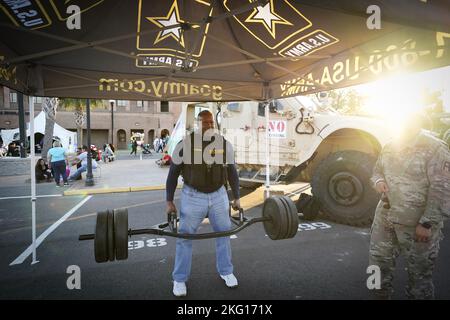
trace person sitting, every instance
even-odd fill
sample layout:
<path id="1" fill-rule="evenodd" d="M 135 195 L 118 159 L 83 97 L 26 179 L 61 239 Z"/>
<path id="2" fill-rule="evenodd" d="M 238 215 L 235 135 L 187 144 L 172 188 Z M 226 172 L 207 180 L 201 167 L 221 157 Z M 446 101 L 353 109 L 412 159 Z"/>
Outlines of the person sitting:
<path id="1" fill-rule="evenodd" d="M 81 154 L 82 152 L 82 148 L 80 147 L 78 147 L 76 152 L 77 156 Z M 76 168 L 79 169 L 81 166 L 81 162 L 73 162 L 72 165 L 76 164 Z M 82 180 L 82 176 L 80 175 L 74 180 Z M 70 177 L 70 172 L 69 175 Z"/>
<path id="2" fill-rule="evenodd" d="M 46 180 L 44 181 L 50 182 L 52 177 L 52 173 L 44 159 L 39 159 L 36 164 L 35 169 L 35 174 L 37 182 Z"/>
<path id="3" fill-rule="evenodd" d="M 87 171 L 88 151 L 88 147 L 84 145 L 82 146 L 81 152 L 75 159 L 75 164 L 81 163 L 81 165 L 69 178 L 70 181 L 73 181 L 80 177 L 83 172 Z M 96 169 L 97 167 L 97 163 L 93 158 L 92 160 L 92 169 Z"/>
<path id="4" fill-rule="evenodd" d="M 7 153 L 7 149 L 5 148 L 3 144 L 0 146 L 0 157 L 5 157 Z"/>
<path id="5" fill-rule="evenodd" d="M 18 147 L 17 147 L 15 142 L 13 142 L 8 145 L 8 149 L 7 156 L 15 157 L 19 157 L 20 155 L 20 151 L 19 153 Z"/>
<path id="6" fill-rule="evenodd" d="M 169 155 L 167 150 L 164 151 L 164 156 L 160 159 L 156 161 L 157 164 L 162 167 L 163 166 L 170 166 L 171 162 L 171 156 Z"/>

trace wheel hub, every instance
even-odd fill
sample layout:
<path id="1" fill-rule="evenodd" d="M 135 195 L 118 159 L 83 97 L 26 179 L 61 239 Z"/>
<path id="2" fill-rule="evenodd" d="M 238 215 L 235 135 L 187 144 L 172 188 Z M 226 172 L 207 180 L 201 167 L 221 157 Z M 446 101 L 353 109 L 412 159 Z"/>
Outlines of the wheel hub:
<path id="1" fill-rule="evenodd" d="M 331 196 L 337 203 L 346 206 L 350 206 L 355 204 L 362 197 L 363 193 L 363 185 L 358 177 L 348 172 L 340 172 L 331 177 L 329 181 L 328 189 Z"/>

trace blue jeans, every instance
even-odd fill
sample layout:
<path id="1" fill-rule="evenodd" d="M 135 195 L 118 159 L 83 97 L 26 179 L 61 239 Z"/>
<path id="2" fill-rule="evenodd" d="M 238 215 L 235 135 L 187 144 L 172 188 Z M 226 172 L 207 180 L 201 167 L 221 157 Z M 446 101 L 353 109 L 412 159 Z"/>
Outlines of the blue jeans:
<path id="1" fill-rule="evenodd" d="M 224 186 L 212 193 L 203 193 L 199 192 L 185 184 L 182 188 L 179 232 L 192 234 L 196 232 L 204 218 L 208 215 L 209 220 L 215 232 L 223 231 L 227 231 L 231 229 L 231 223 L 229 215 L 229 202 L 227 193 Z M 186 282 L 190 276 L 192 257 L 192 240 L 178 238 L 176 244 L 176 253 L 174 269 L 172 275 L 174 281 L 181 282 Z M 226 237 L 216 238 L 216 266 L 220 275 L 228 275 L 233 273 L 233 266 L 231 260 L 231 254 L 230 237 Z"/>
<path id="2" fill-rule="evenodd" d="M 71 175 L 70 175 L 69 179 L 72 180 L 76 180 L 83 172 L 87 171 L 87 165 L 83 165 L 81 166 Z"/>
<path id="3" fill-rule="evenodd" d="M 60 182 L 61 177 L 62 177 L 65 184 L 67 182 L 66 169 L 66 161 L 64 160 L 59 161 L 51 162 L 51 165 L 56 184 L 59 184 Z"/>

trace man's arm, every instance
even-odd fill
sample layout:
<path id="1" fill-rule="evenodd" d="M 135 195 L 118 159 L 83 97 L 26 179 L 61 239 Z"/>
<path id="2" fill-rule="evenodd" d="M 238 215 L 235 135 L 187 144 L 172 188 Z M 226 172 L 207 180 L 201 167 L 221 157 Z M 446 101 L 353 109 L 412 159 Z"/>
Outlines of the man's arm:
<path id="1" fill-rule="evenodd" d="M 236 167 L 235 165 L 234 152 L 233 148 L 230 142 L 226 141 L 226 152 L 227 174 L 227 178 L 231 188 L 234 200 L 233 204 L 233 208 L 235 209 L 239 207 L 240 207 L 240 198 L 239 179 Z"/>
<path id="2" fill-rule="evenodd" d="M 227 167 L 227 171 L 228 181 L 230 185 L 232 191 L 233 197 L 235 200 L 239 200 L 240 198 L 239 179 L 237 171 L 235 164 L 229 164 Z"/>
<path id="3" fill-rule="evenodd" d="M 169 171 L 166 182 L 166 201 L 169 202 L 173 202 L 174 196 L 178 181 L 178 178 L 181 172 L 182 166 L 182 164 L 177 164 L 171 163 Z"/>
<path id="4" fill-rule="evenodd" d="M 373 173 L 371 178 L 370 179 L 372 183 L 373 187 L 375 187 L 377 183 L 377 182 L 384 181 L 385 181 L 382 165 L 382 158 L 381 151 L 380 153 L 373 169 Z"/>
<path id="5" fill-rule="evenodd" d="M 182 160 L 183 154 L 182 146 L 184 141 L 180 141 L 176 146 L 173 154 L 178 161 L 173 161 L 171 162 L 169 171 L 166 182 L 166 193 L 167 209 L 167 213 L 176 212 L 176 207 L 173 201 L 176 188 L 178 182 L 178 178 L 181 173 L 183 164 Z"/>
<path id="6" fill-rule="evenodd" d="M 427 198 L 427 204 L 424 213 L 419 222 L 421 224 L 430 224 L 432 225 L 441 223 L 445 217 L 448 217 L 450 208 L 449 209 L 450 189 L 450 152 L 446 145 L 442 144 L 434 153 L 433 158 L 427 163 L 427 174 L 429 182 L 429 188 Z"/>
<path id="7" fill-rule="evenodd" d="M 375 164 L 373 171 L 372 177 L 370 179 L 372 183 L 373 188 L 379 193 L 385 193 L 389 191 L 388 187 L 385 180 L 383 167 L 382 163 L 383 151 L 382 149 Z"/>

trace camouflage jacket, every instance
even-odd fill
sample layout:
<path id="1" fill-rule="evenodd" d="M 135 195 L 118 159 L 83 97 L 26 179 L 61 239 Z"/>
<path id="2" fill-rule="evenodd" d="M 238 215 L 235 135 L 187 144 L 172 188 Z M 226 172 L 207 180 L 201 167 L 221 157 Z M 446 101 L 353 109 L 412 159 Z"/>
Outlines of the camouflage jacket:
<path id="1" fill-rule="evenodd" d="M 393 143 L 387 143 L 382 150 L 376 163 L 371 180 L 374 186 L 379 181 L 385 181 L 389 189 L 388 196 L 391 208 L 385 209 L 391 222 L 409 226 L 414 226 L 420 223 L 428 222 L 432 224 L 441 224 L 444 217 L 448 217 L 450 208 L 450 154 L 448 146 L 442 141 L 422 131 L 410 144 L 398 147 Z"/>

